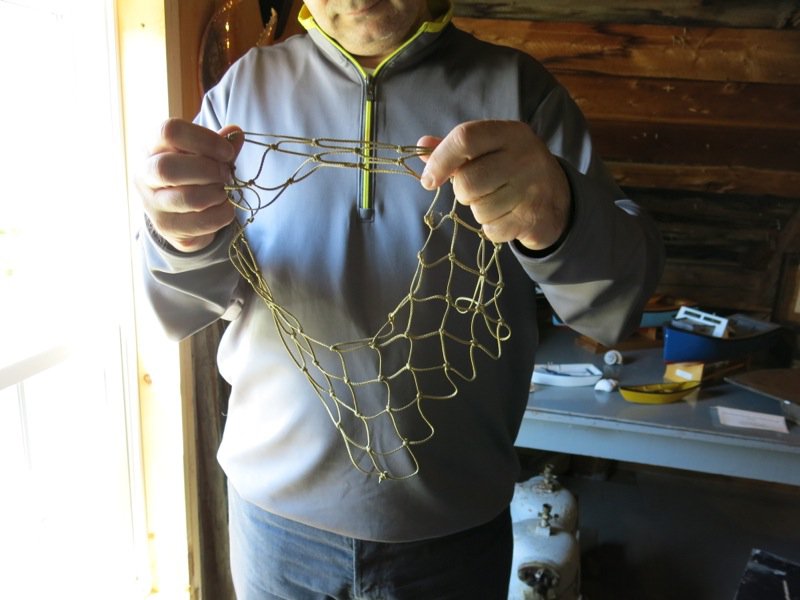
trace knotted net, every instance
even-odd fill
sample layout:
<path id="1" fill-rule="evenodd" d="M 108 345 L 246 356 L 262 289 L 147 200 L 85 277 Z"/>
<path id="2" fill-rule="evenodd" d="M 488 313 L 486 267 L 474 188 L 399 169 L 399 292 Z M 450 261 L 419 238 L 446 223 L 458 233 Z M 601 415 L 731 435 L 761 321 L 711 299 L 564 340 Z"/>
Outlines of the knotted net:
<path id="1" fill-rule="evenodd" d="M 273 294 L 247 241 L 247 228 L 261 211 L 273 203 L 292 185 L 296 185 L 323 168 L 340 168 L 420 178 L 408 162 L 430 151 L 422 147 L 393 145 L 379 142 L 295 137 L 269 134 L 245 133 L 245 144 L 256 146 L 261 159 L 246 179 L 235 173 L 232 184 L 226 188 L 229 200 L 245 215 L 230 245 L 230 260 L 269 309 L 281 340 L 293 362 L 304 375 L 341 436 L 353 466 L 365 473 L 383 479 L 405 479 L 416 475 L 421 468 L 414 450 L 434 437 L 435 429 L 425 410 L 426 402 L 454 398 L 458 393 L 458 382 L 473 381 L 477 376 L 476 354 L 482 353 L 495 360 L 500 357 L 502 343 L 510 337 L 510 329 L 503 318 L 498 301 L 504 285 L 499 259 L 500 245 L 490 242 L 478 227 L 457 215 L 455 199 L 447 212 L 437 211 L 438 188 L 423 219 L 429 233 L 417 255 L 418 264 L 404 295 L 371 337 L 344 341 L 318 340 Z M 273 152 L 297 156 L 297 167 L 289 177 L 276 183 L 268 182 L 268 159 Z M 433 251 L 432 237 L 450 229 L 448 250 L 442 254 Z M 474 236 L 475 244 L 469 246 L 470 256 L 459 256 L 458 236 Z M 468 293 L 453 294 L 454 280 L 462 281 L 468 280 Z M 429 386 L 430 376 L 435 375 L 444 385 Z M 427 328 L 422 330 L 414 324 L 424 320 Z M 437 315 L 430 327 L 430 314 Z"/>

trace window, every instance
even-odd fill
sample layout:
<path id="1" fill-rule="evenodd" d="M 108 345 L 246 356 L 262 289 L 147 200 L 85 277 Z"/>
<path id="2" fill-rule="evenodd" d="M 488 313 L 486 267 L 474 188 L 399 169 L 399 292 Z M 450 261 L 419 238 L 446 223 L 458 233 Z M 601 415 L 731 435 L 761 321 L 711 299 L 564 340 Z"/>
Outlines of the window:
<path id="1" fill-rule="evenodd" d="M 0 162 L 3 191 L 0 211 L 0 473 L 4 487 L 0 499 L 0 553 L 3 557 L 2 596 L 19 600 L 48 598 L 94 600 L 145 598 L 157 585 L 152 566 L 152 530 L 149 525 L 141 430 L 132 277 L 131 242 L 117 51 L 116 4 L 109 0 L 0 0 L 0 75 L 4 84 L 0 107 L 4 120 Z"/>

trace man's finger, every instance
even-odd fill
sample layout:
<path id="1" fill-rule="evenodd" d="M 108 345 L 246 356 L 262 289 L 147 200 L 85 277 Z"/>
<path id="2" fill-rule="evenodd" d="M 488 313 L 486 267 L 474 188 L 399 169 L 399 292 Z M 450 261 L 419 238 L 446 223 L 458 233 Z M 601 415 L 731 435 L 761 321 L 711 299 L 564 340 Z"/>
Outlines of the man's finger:
<path id="1" fill-rule="evenodd" d="M 141 178 L 143 184 L 153 189 L 175 186 L 187 185 L 226 184 L 231 178 L 231 168 L 229 163 L 215 160 L 201 155 L 170 152 L 149 157 Z"/>
<path id="2" fill-rule="evenodd" d="M 162 124 L 158 141 L 152 146 L 150 154 L 158 154 L 169 152 L 180 152 L 201 155 L 220 162 L 230 162 L 235 158 L 237 151 L 231 142 L 222 135 L 212 130 L 181 119 L 171 118 Z M 232 127 L 221 130 L 233 131 L 239 128 Z"/>
<path id="3" fill-rule="evenodd" d="M 228 200 L 223 188 L 218 184 L 198 185 L 167 187 L 156 190 L 152 193 L 153 203 L 160 211 L 175 213 L 182 213 L 201 212 L 210 208 L 227 202 Z"/>
<path id="4" fill-rule="evenodd" d="M 475 121 L 457 125 L 436 147 L 429 157 L 421 178 L 422 185 L 427 189 L 433 189 L 440 186 L 462 166 L 477 157 L 496 151 L 499 147 L 500 142 L 503 138 L 498 130 L 503 125 L 498 122 L 490 121 Z"/>
<path id="5" fill-rule="evenodd" d="M 428 135 L 426 135 L 417 140 L 416 146 L 421 147 L 428 148 L 432 150 L 436 148 L 441 142 L 442 138 L 437 137 Z M 429 158 L 429 153 L 419 155 L 419 157 L 423 162 L 427 163 Z"/>

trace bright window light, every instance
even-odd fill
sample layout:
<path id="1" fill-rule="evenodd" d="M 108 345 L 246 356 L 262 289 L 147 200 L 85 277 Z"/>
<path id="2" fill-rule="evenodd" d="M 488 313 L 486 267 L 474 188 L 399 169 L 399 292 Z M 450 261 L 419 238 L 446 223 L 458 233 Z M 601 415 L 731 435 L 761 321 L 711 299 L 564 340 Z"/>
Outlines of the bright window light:
<path id="1" fill-rule="evenodd" d="M 3 557 L 2 596 L 19 600 L 47 598 L 93 600 L 144 598 L 149 589 L 136 411 L 135 376 L 130 376 L 133 352 L 130 247 L 115 40 L 113 2 L 102 0 L 47 1 L 39 0 L 0 0 L 0 77 L 4 83 L 0 111 L 4 116 L 0 161 L 3 195 L 0 205 L 0 469 L 4 489 L 0 497 L 0 553 Z"/>
<path id="2" fill-rule="evenodd" d="M 120 268 L 128 246 L 116 76 L 114 70 L 113 34 L 108 27 L 107 1 L 98 0 L 59 2 L 0 0 L 0 75 L 5 83 L 0 99 L 0 110 L 5 116 L 2 155 L 3 201 L 0 205 L 0 310 L 13 345 L 3 344 L 4 357 L 11 353 L 19 355 L 20 348 L 37 348 L 64 333 L 96 323 L 116 322 L 131 274 Z"/>

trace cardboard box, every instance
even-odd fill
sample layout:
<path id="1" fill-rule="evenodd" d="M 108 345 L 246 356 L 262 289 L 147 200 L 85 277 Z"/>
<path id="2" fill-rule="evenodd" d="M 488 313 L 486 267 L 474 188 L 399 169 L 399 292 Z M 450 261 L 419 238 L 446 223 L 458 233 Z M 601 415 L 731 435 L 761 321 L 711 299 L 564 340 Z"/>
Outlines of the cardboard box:
<path id="1" fill-rule="evenodd" d="M 671 363 L 666 366 L 664 377 L 665 381 L 678 382 L 690 381 L 703 382 L 707 382 L 717 380 L 743 369 L 747 366 L 745 361 L 723 361 L 713 363 L 691 362 Z"/>

